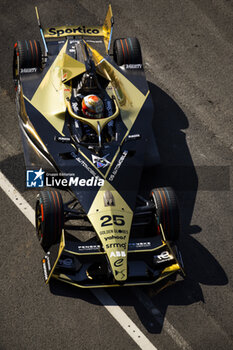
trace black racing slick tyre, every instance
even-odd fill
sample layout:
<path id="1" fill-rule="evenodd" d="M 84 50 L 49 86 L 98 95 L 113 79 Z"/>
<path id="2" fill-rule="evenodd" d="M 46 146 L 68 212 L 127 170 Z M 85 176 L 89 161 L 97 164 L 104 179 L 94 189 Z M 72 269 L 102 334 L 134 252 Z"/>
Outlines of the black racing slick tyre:
<path id="1" fill-rule="evenodd" d="M 59 192 L 55 190 L 49 191 L 41 191 L 37 197 L 35 214 L 36 216 L 36 228 L 39 241 L 44 250 L 48 251 L 51 246 L 59 242 L 61 237 L 63 226 L 64 228 L 64 212 L 62 196 Z"/>
<path id="2" fill-rule="evenodd" d="M 133 37 L 134 38 L 129 38 L 117 39 L 114 41 L 113 48 L 113 53 L 114 61 L 118 64 L 116 65 L 120 66 L 124 64 L 142 64 L 142 57 L 140 44 L 137 38 Z"/>
<path id="3" fill-rule="evenodd" d="M 156 188 L 151 191 L 151 200 L 155 203 L 156 214 L 160 224 L 162 224 L 163 231 L 167 240 L 174 241 L 178 240 L 180 232 L 180 219 L 178 202 L 175 193 L 173 189 L 168 187 L 164 187 L 160 188 Z"/>
<path id="4" fill-rule="evenodd" d="M 13 78 L 16 79 L 18 78 L 20 70 L 26 68 L 41 68 L 42 66 L 42 52 L 41 47 L 39 41 L 35 40 L 25 40 L 23 41 L 17 41 L 14 46 L 13 65 Z M 17 59 L 18 61 L 19 64 L 17 64 Z"/>

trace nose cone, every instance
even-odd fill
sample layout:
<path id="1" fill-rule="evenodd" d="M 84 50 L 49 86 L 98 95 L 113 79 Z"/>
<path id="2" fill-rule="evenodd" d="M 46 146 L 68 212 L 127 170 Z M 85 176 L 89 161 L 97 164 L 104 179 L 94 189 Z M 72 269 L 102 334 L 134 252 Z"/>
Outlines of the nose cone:
<path id="1" fill-rule="evenodd" d="M 127 278 L 127 261 L 128 245 L 130 232 L 133 213 L 124 211 L 116 210 L 115 207 L 108 207 L 108 209 L 104 211 L 99 211 L 94 214 L 89 215 L 89 220 L 90 219 L 98 235 L 108 259 L 114 277 L 116 281 L 125 281 Z"/>
<path id="2" fill-rule="evenodd" d="M 129 228 L 125 226 L 121 230 L 118 226 L 113 225 L 112 229 L 107 230 L 104 234 L 101 235 L 101 239 L 103 247 L 107 255 L 114 277 L 116 281 L 125 281 L 127 278 L 127 258 L 128 246 L 130 227 Z"/>
<path id="3" fill-rule="evenodd" d="M 108 260 L 115 280 L 121 282 L 127 280 L 127 258 L 129 237 L 130 233 L 133 215 L 133 212 L 117 191 L 106 181 L 105 181 L 104 185 L 98 192 L 89 211 L 88 216 L 102 244 L 104 250 L 107 255 Z"/>

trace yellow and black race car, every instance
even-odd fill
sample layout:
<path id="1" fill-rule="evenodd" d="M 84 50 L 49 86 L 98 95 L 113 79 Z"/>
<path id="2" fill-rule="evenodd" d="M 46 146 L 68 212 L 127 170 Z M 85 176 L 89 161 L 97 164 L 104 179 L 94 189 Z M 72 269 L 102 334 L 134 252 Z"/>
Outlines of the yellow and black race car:
<path id="1" fill-rule="evenodd" d="M 90 287 L 144 285 L 152 284 L 174 277 L 177 273 L 184 274 L 182 259 L 177 244 L 180 229 L 178 204 L 173 189 L 165 187 L 152 189 L 150 198 L 146 199 L 139 195 L 141 174 L 145 166 L 159 164 L 159 155 L 152 130 L 153 106 L 143 68 L 140 45 L 136 38 L 116 39 L 113 44 L 113 54 L 109 54 L 114 21 L 110 5 L 103 26 L 88 27 L 84 26 L 52 27 L 44 30 L 41 25 L 37 7 L 36 12 L 44 48 L 43 55 L 39 42 L 34 40 L 16 41 L 14 48 L 13 71 L 16 94 L 17 109 L 23 142 L 26 167 L 36 174 L 34 181 L 41 179 L 47 169 L 46 182 L 39 186 L 48 186 L 37 195 L 36 208 L 36 225 L 38 237 L 45 252 L 42 262 L 45 280 L 47 284 L 51 277 L 84 288 Z M 71 199 L 65 202 L 57 189 L 46 190 L 58 184 L 71 195 Z"/>

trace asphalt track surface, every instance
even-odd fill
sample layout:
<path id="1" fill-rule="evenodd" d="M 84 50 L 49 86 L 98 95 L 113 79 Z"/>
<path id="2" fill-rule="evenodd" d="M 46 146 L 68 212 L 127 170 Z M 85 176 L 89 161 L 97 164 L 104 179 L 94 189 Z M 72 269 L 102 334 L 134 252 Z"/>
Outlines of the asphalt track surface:
<path id="1" fill-rule="evenodd" d="M 177 349 L 233 349 L 232 311 L 233 307 L 232 239 L 233 225 L 232 181 L 233 139 L 232 93 L 233 89 L 233 0 L 206 0 L 126 1 L 120 0 L 111 2 L 115 19 L 114 37 L 137 36 L 141 43 L 146 73 L 155 106 L 155 116 L 153 125 L 163 165 L 160 177 L 154 168 L 145 174 L 145 181 L 157 181 L 156 185 L 172 185 L 176 190 L 180 201 L 182 221 L 182 232 L 180 242 L 187 274 L 187 278 L 158 293 L 155 287 L 107 290 L 108 294 L 158 350 Z M 138 345 L 112 316 L 92 292 L 54 282 L 48 287 L 44 285 L 40 262 L 42 252 L 36 238 L 34 227 L 4 192 L 0 190 L 1 235 L 0 244 L 0 350 L 25 349 L 138 349 Z M 0 9 L 1 42 L 0 49 L 0 100 L 1 126 L 0 131 L 1 171 L 33 208 L 36 192 L 25 190 L 25 174 L 21 141 L 15 110 L 13 85 L 11 79 L 12 50 L 15 41 L 25 39 L 40 39 L 33 6 L 38 5 L 43 26 L 70 24 L 103 24 L 108 1 L 57 1 L 12 1 L 1 0 Z"/>

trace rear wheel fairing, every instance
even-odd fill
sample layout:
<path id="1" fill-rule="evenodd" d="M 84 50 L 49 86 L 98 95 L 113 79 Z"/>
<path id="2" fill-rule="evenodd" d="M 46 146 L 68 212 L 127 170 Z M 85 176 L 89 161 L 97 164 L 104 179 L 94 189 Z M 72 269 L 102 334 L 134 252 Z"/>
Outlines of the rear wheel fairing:
<path id="1" fill-rule="evenodd" d="M 57 57 L 57 56 L 63 47 L 65 42 L 63 43 L 56 42 L 54 43 L 48 43 L 49 53 L 49 54 L 46 60 L 46 64 L 44 65 L 43 69 L 38 69 L 36 73 L 31 73 L 21 74 L 21 81 L 25 97 L 26 96 L 30 101 L 33 97 L 33 96 L 39 87 L 42 81 L 47 74 Z M 55 50 L 51 50 L 50 48 L 53 48 L 54 46 Z"/>
<path id="2" fill-rule="evenodd" d="M 65 99 L 70 90 L 66 91 L 67 88 L 63 85 L 62 81 L 63 71 L 62 67 L 63 61 L 63 55 L 66 49 L 67 44 L 65 44 L 49 70 L 42 81 L 30 102 L 53 126 L 61 135 L 64 126 L 65 120 L 65 114 L 66 108 Z"/>

